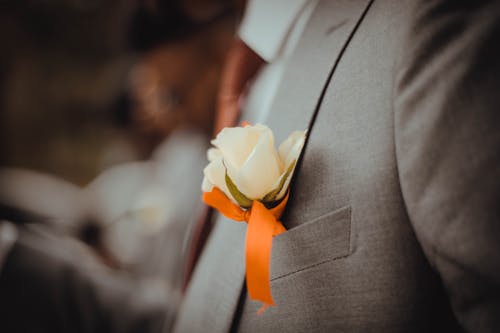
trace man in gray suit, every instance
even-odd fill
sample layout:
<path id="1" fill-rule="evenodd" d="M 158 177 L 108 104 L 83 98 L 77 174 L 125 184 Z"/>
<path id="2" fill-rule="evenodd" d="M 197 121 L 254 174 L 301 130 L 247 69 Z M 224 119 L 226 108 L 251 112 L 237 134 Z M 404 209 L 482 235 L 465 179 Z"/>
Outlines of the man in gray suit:
<path id="1" fill-rule="evenodd" d="M 296 173 L 287 210 L 281 221 L 289 231 L 274 238 L 271 265 L 271 288 L 277 305 L 258 316 L 259 303 L 249 300 L 244 285 L 244 248 L 246 225 L 218 217 L 193 276 L 175 325 L 174 332 L 303 332 L 366 331 L 389 332 L 434 331 L 495 331 L 500 329 L 500 125 L 498 88 L 500 83 L 500 1 L 433 1 L 367 0 L 318 2 L 286 65 L 269 115 L 263 120 L 250 111 L 243 115 L 244 120 L 264 122 L 272 128 L 279 143 L 293 130 L 310 128 L 302 160 Z"/>
<path id="2" fill-rule="evenodd" d="M 499 1 L 320 0 L 312 9 L 304 29 L 285 66 L 269 115 L 261 117 L 249 111 L 242 117 L 252 122 L 264 119 L 280 141 L 293 130 L 309 128 L 308 138 L 300 165 L 297 169 L 287 210 L 281 220 L 288 231 L 274 238 L 271 267 L 271 288 L 277 305 L 258 317 L 257 310 L 260 305 L 249 300 L 244 285 L 244 243 L 246 226 L 218 217 L 191 280 L 173 328 L 173 332 L 319 332 L 342 331 L 354 332 L 471 331 L 496 331 L 500 325 L 500 178 L 499 159 L 500 143 L 499 118 L 500 94 L 496 93 L 500 82 L 500 5 Z M 164 314 L 149 311 L 148 323 L 165 318 Z M 66 321 L 82 318 L 81 313 L 73 313 Z M 104 317 L 109 307 L 100 307 Z M 102 330 L 113 331 L 115 325 Z"/>

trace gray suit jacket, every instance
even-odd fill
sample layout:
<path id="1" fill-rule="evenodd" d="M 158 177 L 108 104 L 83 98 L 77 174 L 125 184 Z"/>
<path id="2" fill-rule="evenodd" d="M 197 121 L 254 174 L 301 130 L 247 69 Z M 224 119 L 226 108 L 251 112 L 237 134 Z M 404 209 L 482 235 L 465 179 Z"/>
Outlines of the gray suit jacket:
<path id="1" fill-rule="evenodd" d="M 310 132 L 301 163 L 296 173 L 288 209 L 282 220 L 288 231 L 274 238 L 271 267 L 271 287 L 277 305 L 260 316 L 256 314 L 259 304 L 249 300 L 244 287 L 244 244 L 246 225 L 219 217 L 195 272 L 174 328 L 174 332 L 287 332 L 374 331 L 381 332 L 442 331 L 493 331 L 500 328 L 500 112 L 500 44 L 500 5 L 498 1 L 326 0 L 320 1 L 289 63 L 267 124 L 275 131 L 278 143 L 293 130 L 309 128 Z M 244 117 L 252 122 L 252 114 Z"/>

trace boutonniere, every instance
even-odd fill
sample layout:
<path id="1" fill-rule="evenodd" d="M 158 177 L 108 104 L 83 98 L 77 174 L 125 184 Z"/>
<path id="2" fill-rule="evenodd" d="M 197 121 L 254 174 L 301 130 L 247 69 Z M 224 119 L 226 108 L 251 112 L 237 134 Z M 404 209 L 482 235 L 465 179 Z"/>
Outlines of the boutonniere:
<path id="1" fill-rule="evenodd" d="M 216 148 L 210 148 L 207 152 L 209 163 L 204 170 L 204 178 L 202 186 L 204 202 L 232 220 L 247 222 L 246 247 L 246 280 L 249 297 L 263 303 L 262 311 L 268 306 L 275 305 L 271 294 L 270 283 L 270 259 L 273 236 L 287 231 L 279 220 L 286 206 L 289 194 L 289 185 L 306 138 L 306 131 L 295 131 L 275 150 L 273 132 L 265 125 L 258 124 L 251 126 L 224 128 L 211 143 Z"/>

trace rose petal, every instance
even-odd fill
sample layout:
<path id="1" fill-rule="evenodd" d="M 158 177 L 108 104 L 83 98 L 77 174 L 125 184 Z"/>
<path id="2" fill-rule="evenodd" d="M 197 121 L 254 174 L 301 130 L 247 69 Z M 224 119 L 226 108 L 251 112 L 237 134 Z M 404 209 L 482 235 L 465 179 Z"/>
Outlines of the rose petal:
<path id="1" fill-rule="evenodd" d="M 280 145 L 279 150 L 279 154 L 280 158 L 284 165 L 284 170 L 286 170 L 291 163 L 299 157 L 305 142 L 306 132 L 308 131 L 295 131 L 289 135 L 287 139 Z"/>
<path id="2" fill-rule="evenodd" d="M 280 178 L 284 177 L 286 172 L 292 163 L 296 163 L 298 160 L 302 151 L 305 141 L 307 130 L 305 131 L 296 131 L 290 134 L 288 138 L 280 145 L 279 150 L 280 157 L 285 166 L 284 167 L 284 171 Z M 275 199 L 277 200 L 281 199 L 285 195 L 288 190 L 290 183 L 295 171 L 295 165 L 292 171 L 288 176 L 285 182 L 283 187 Z"/>
<path id="3" fill-rule="evenodd" d="M 282 164 L 280 160 L 277 152 L 274 146 L 274 140 L 272 132 L 268 128 L 262 131 L 258 142 L 246 161 L 236 174 L 233 180 L 242 193 L 251 199 L 262 199 L 272 188 L 276 181 L 280 176 L 282 168 Z"/>
<path id="4" fill-rule="evenodd" d="M 218 188 L 226 194 L 232 201 L 236 203 L 236 200 L 233 198 L 226 185 L 225 179 L 225 175 L 226 171 L 222 158 L 218 158 L 208 164 L 203 171 L 207 182 Z"/>
<path id="5" fill-rule="evenodd" d="M 273 188 L 267 195 L 266 193 L 265 201 L 273 201 L 281 199 L 286 193 L 288 188 L 290 184 L 290 180 L 292 177 L 296 165 L 296 161 L 287 168 L 277 180 L 273 186 Z"/>
<path id="6" fill-rule="evenodd" d="M 275 200 L 280 200 L 287 192 L 290 185 L 290 183 L 295 171 L 295 165 L 292 171 L 288 176 L 285 182 L 283 187 L 276 197 Z"/>
<path id="7" fill-rule="evenodd" d="M 211 162 L 217 158 L 222 158 L 222 154 L 220 150 L 216 148 L 209 148 L 207 152 L 207 157 L 209 161 L 210 162 Z"/>
<path id="8" fill-rule="evenodd" d="M 204 176 L 202 183 L 202 191 L 205 192 L 211 192 L 213 189 L 214 185 L 205 177 Z"/>
<path id="9" fill-rule="evenodd" d="M 260 131 L 253 130 L 251 125 L 244 128 L 240 127 L 228 128 L 224 128 L 211 143 L 220 150 L 225 160 L 237 168 L 241 167 L 257 143 L 260 135 Z"/>

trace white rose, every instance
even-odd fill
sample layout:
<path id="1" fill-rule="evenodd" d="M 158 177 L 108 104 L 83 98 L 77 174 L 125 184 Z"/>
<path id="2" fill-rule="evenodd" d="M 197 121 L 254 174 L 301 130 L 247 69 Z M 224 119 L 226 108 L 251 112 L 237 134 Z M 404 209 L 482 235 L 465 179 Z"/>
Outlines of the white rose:
<path id="1" fill-rule="evenodd" d="M 220 189 L 234 202 L 243 207 L 249 207 L 254 199 L 264 202 L 273 202 L 281 199 L 287 192 L 294 169 L 303 147 L 307 131 L 295 131 L 282 143 L 277 151 L 274 146 L 274 139 L 272 131 L 266 125 L 258 124 L 254 126 L 224 128 L 211 143 L 216 147 L 209 149 L 207 154 L 210 163 L 204 170 L 204 177 L 202 188 L 203 192 L 210 192 L 214 186 Z"/>

